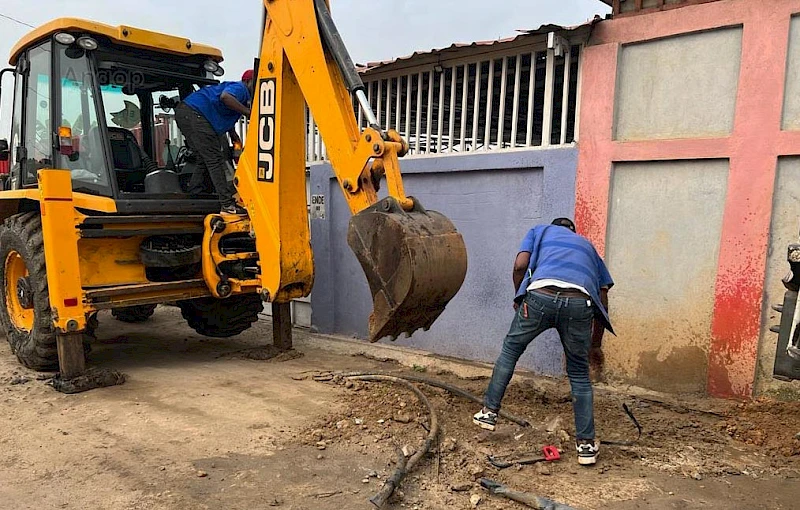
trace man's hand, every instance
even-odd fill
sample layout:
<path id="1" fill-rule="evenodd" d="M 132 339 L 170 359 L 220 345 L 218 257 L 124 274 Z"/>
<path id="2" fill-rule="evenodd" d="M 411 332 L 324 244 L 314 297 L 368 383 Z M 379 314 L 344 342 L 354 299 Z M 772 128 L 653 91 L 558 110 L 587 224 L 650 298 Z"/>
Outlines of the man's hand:
<path id="1" fill-rule="evenodd" d="M 602 340 L 605 328 L 600 321 L 594 319 L 593 323 L 591 347 L 590 345 L 589 355 L 590 377 L 593 382 L 600 382 L 604 381 L 604 354 L 602 350 Z"/>
<path id="2" fill-rule="evenodd" d="M 604 354 L 602 350 L 602 346 L 598 345 L 599 346 L 592 345 L 589 352 L 590 378 L 592 382 L 602 382 L 605 380 L 604 371 Z"/>
<path id="3" fill-rule="evenodd" d="M 228 132 L 231 141 L 234 145 L 237 144 L 242 145 L 242 143 L 241 139 L 238 134 L 235 130 L 232 130 Z"/>
<path id="4" fill-rule="evenodd" d="M 242 151 L 243 145 L 241 139 L 235 129 L 233 129 L 228 132 L 228 135 L 233 145 L 233 147 L 231 155 L 234 162 L 238 164 Z"/>
<path id="5" fill-rule="evenodd" d="M 591 347 L 594 349 L 602 349 L 602 341 L 604 336 L 605 328 L 603 324 L 598 320 L 594 319 L 592 329 L 592 334 Z"/>

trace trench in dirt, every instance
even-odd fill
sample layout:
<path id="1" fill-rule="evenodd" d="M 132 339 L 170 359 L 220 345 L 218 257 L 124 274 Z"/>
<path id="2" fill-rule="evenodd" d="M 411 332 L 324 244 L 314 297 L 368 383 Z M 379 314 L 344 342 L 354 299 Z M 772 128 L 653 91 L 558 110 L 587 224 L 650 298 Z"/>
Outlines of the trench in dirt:
<path id="1" fill-rule="evenodd" d="M 528 379 L 511 385 L 504 403 L 505 409 L 528 419 L 533 427 L 523 428 L 502 420 L 496 432 L 482 431 L 473 425 L 470 417 L 480 407 L 441 390 L 420 385 L 437 410 L 443 431 L 427 460 L 402 485 L 390 508 L 468 508 L 480 497 L 479 508 L 523 508 L 517 504 L 488 495 L 476 481 L 485 476 L 519 490 L 532 492 L 581 509 L 613 508 L 794 508 L 800 472 L 800 442 L 794 437 L 800 430 L 800 404 L 761 400 L 744 404 L 712 402 L 701 399 L 685 402 L 633 397 L 601 389 L 596 390 L 595 408 L 599 439 L 628 440 L 636 438 L 636 430 L 621 406 L 627 404 L 645 430 L 640 441 L 632 447 L 603 446 L 597 466 L 583 469 L 575 461 L 572 408 L 567 382 Z M 345 389 L 341 397 L 344 411 L 319 420 L 301 434 L 304 448 L 324 448 L 319 463 L 332 454 L 383 461 L 382 468 L 361 480 L 375 492 L 394 469 L 395 450 L 404 447 L 411 452 L 420 447 L 426 434 L 427 413 L 409 391 L 386 383 L 338 382 Z M 488 463 L 486 457 L 521 458 L 539 454 L 543 445 L 555 445 L 564 452 L 561 461 L 499 470 Z M 424 374 L 461 387 L 481 396 L 489 380 L 462 380 L 448 373 Z M 415 373 L 393 365 L 383 364 L 388 373 Z M 372 495 L 358 491 L 362 502 Z M 320 384 L 336 385 L 336 380 Z"/>

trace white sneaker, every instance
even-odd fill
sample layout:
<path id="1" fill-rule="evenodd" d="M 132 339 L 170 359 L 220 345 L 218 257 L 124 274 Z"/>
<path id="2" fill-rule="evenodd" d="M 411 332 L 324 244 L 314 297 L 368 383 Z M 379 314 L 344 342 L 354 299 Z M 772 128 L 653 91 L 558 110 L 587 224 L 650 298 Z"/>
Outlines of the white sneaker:
<path id="1" fill-rule="evenodd" d="M 242 216 L 247 216 L 247 210 L 239 205 L 233 204 L 235 205 L 226 206 L 221 209 L 221 214 L 235 215 Z"/>
<path id="2" fill-rule="evenodd" d="M 493 431 L 495 430 L 497 421 L 497 414 L 491 411 L 484 412 L 483 407 L 480 411 L 473 416 L 473 423 L 486 430 Z"/>
<path id="3" fill-rule="evenodd" d="M 578 440 L 576 443 L 576 447 L 578 455 L 578 461 L 580 465 L 594 465 L 597 460 L 597 456 L 599 452 L 599 442 L 592 440 Z"/>

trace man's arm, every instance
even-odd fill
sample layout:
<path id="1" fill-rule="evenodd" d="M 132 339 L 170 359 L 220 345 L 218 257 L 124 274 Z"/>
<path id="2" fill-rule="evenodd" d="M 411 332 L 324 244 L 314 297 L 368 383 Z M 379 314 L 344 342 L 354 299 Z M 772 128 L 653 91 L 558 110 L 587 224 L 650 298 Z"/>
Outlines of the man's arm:
<path id="1" fill-rule="evenodd" d="M 605 327 L 599 320 L 595 320 L 593 325 L 592 344 L 592 349 L 602 349 L 602 340 L 604 335 Z M 609 312 L 608 297 L 608 288 L 604 287 L 600 289 L 600 297 L 601 303 L 607 312 Z"/>
<path id="2" fill-rule="evenodd" d="M 245 116 L 249 116 L 251 112 L 249 108 L 244 105 L 235 97 L 231 94 L 227 92 L 223 92 L 220 97 L 221 102 L 228 108 L 237 112 Z"/>
<path id="3" fill-rule="evenodd" d="M 530 259 L 531 253 L 523 251 L 518 254 L 515 260 L 512 277 L 514 285 L 514 291 L 515 295 L 521 285 L 526 273 Z M 514 310 L 518 310 L 518 305 L 515 300 L 514 305 Z"/>
<path id="4" fill-rule="evenodd" d="M 593 320 L 592 338 L 589 356 L 590 367 L 593 373 L 592 381 L 603 381 L 604 375 L 604 354 L 602 350 L 602 342 L 605 330 L 605 326 L 598 319 Z M 608 312 L 608 287 L 603 287 L 600 291 L 600 301 Z"/>
<path id="5" fill-rule="evenodd" d="M 522 283 L 529 265 L 532 251 L 534 247 L 536 235 L 536 229 L 534 228 L 529 230 L 520 245 L 514 265 L 513 273 L 514 291 L 516 293 Z"/>
<path id="6" fill-rule="evenodd" d="M 513 274 L 514 292 L 516 293 L 522 283 L 529 265 L 531 254 L 528 252 L 519 252 L 514 263 Z"/>
<path id="7" fill-rule="evenodd" d="M 522 283 L 525 278 L 530 262 L 531 254 L 534 250 L 534 242 L 536 238 L 536 227 L 528 231 L 521 243 L 514 264 L 512 277 L 514 285 L 514 294 L 515 296 Z M 515 300 L 514 309 L 516 310 L 518 307 Z"/>
<path id="8" fill-rule="evenodd" d="M 615 284 L 602 258 L 595 251 L 598 273 L 599 273 L 598 284 L 600 288 L 600 300 L 607 313 L 610 312 L 608 301 L 608 291 Z M 592 346 L 598 349 L 601 347 L 603 335 L 606 328 L 596 320 L 592 338 Z"/>

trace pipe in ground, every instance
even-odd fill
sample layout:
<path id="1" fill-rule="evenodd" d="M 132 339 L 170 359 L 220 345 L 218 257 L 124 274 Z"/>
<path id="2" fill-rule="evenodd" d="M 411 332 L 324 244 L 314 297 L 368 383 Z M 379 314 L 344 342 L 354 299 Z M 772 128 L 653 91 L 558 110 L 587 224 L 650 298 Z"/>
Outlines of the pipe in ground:
<path id="1" fill-rule="evenodd" d="M 394 473 L 387 481 L 381 491 L 371 498 L 370 502 L 377 508 L 381 508 L 391 496 L 408 472 L 412 471 L 417 464 L 430 449 L 439 433 L 439 422 L 438 417 L 429 399 L 415 386 L 402 378 L 388 375 L 364 374 L 358 375 L 357 374 L 344 375 L 344 378 L 354 380 L 388 382 L 401 385 L 413 392 L 420 402 L 428 409 L 429 417 L 429 432 L 422 448 L 408 459 L 400 451 L 398 461 L 398 465 Z"/>

